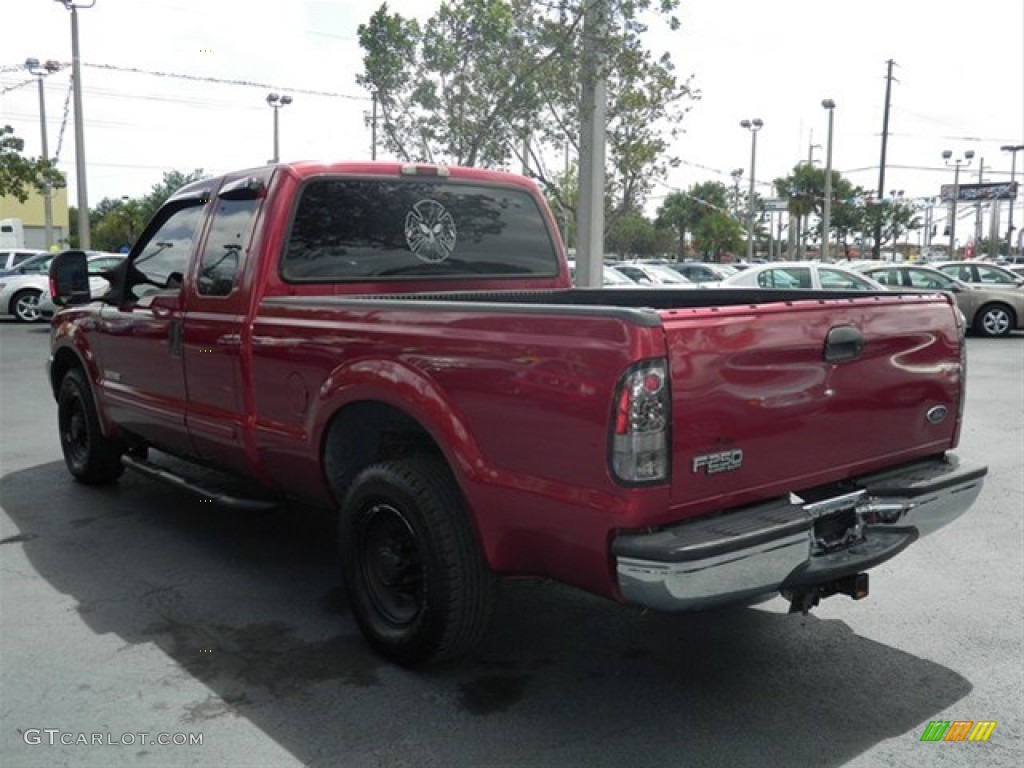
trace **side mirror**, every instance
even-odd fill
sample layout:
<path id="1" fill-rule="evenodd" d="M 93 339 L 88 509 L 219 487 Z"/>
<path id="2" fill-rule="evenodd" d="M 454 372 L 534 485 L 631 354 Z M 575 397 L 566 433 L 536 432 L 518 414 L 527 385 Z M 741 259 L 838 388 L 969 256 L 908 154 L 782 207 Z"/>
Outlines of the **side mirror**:
<path id="1" fill-rule="evenodd" d="M 66 306 L 90 302 L 90 292 L 87 257 L 84 251 L 78 250 L 69 250 L 58 254 L 51 263 L 49 270 L 50 289 L 54 303 L 59 306 Z"/>

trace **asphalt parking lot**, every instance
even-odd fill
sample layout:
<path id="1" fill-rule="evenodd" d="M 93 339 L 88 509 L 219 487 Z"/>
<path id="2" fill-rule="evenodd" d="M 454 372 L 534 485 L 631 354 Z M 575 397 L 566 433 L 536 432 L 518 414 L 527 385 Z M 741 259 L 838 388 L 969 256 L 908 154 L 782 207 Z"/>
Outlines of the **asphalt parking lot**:
<path id="1" fill-rule="evenodd" d="M 49 329 L 0 320 L 0 765 L 13 766 L 336 766 L 355 767 L 552 766 L 1018 766 L 1024 763 L 1021 734 L 1024 619 L 1024 336 L 969 340 L 968 407 L 959 454 L 991 467 L 985 492 L 968 515 L 872 572 L 870 598 L 860 602 L 834 597 L 808 616 L 789 616 L 781 599 L 750 608 L 682 616 L 643 613 L 549 583 L 506 583 L 493 631 L 473 657 L 459 664 L 416 674 L 383 662 L 365 648 L 338 587 L 330 521 L 314 510 L 292 507 L 261 515 L 219 511 L 151 480 L 128 475 L 114 488 L 76 486 L 64 470 L 57 439 L 55 407 L 42 375 Z M 932 720 L 986 720 L 998 723 L 985 743 L 926 743 L 920 738 Z"/>

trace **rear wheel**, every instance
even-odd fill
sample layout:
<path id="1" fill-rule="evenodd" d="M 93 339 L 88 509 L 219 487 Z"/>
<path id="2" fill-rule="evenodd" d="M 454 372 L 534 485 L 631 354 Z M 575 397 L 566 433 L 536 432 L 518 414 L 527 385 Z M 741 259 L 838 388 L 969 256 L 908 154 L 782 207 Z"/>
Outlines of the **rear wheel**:
<path id="1" fill-rule="evenodd" d="M 10 306 L 10 312 L 19 322 L 30 323 L 38 321 L 41 317 L 38 306 L 41 293 L 39 290 L 27 289 L 18 292 L 13 296 Z"/>
<path id="2" fill-rule="evenodd" d="M 468 652 L 486 633 L 492 616 L 497 580 L 484 564 L 455 480 L 443 462 L 425 456 L 384 462 L 368 467 L 356 477 L 342 505 L 339 524 L 339 544 L 346 587 L 354 615 L 365 636 L 380 653 L 407 667 L 454 658 Z"/>
<path id="3" fill-rule="evenodd" d="M 1013 311 L 1009 306 L 1002 304 L 991 304 L 983 307 L 978 313 L 975 319 L 975 328 L 979 334 L 989 337 L 1001 337 L 1006 336 L 1012 331 L 1016 324 L 1016 317 Z"/>
<path id="4" fill-rule="evenodd" d="M 103 484 L 113 482 L 123 473 L 124 469 L 121 459 L 124 448 L 120 443 L 104 436 L 101 430 L 92 394 L 84 373 L 79 369 L 72 369 L 63 377 L 58 397 L 58 423 L 61 446 L 66 464 L 70 472 L 78 481 L 88 484 Z"/>

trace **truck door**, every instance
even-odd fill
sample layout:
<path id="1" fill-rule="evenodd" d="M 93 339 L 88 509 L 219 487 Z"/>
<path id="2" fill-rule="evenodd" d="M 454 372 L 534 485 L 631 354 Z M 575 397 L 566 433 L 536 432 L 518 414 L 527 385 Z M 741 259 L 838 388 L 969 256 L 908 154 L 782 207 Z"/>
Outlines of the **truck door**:
<path id="1" fill-rule="evenodd" d="M 211 205 L 212 216 L 204 242 L 199 249 L 194 268 L 188 279 L 188 303 L 183 332 L 183 348 L 188 407 L 186 422 L 196 450 L 200 457 L 212 465 L 231 470 L 245 470 L 247 465 L 244 424 L 246 413 L 243 338 L 250 291 L 243 289 L 241 276 L 252 272 L 250 249 L 254 222 L 260 209 L 265 188 L 264 181 L 258 175 L 234 179 L 228 178 Z"/>
<path id="2" fill-rule="evenodd" d="M 185 423 L 186 397 L 181 334 L 184 309 L 183 282 L 203 219 L 210 192 L 203 190 L 165 205 L 137 243 L 117 278 L 121 298 L 117 306 L 105 306 L 99 315 L 97 331 L 98 347 L 104 373 L 101 394 L 114 421 L 156 445 L 172 452 L 191 455 L 193 451 Z"/>

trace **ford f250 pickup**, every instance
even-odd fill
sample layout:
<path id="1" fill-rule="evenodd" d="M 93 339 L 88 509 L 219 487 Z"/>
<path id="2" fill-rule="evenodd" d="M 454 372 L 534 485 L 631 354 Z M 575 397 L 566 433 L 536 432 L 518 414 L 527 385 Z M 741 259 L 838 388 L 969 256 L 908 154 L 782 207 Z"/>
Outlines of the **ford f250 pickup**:
<path id="1" fill-rule="evenodd" d="M 127 466 L 223 504 L 255 508 L 289 498 L 315 503 L 336 513 L 340 566 L 355 619 L 375 649 L 401 664 L 416 665 L 466 654 L 487 631 L 500 578 L 551 578 L 618 601 L 665 611 L 689 611 L 781 594 L 804 613 L 827 595 L 865 596 L 868 570 L 965 512 L 980 493 L 987 468 L 960 463 L 954 455 L 963 416 L 966 365 L 963 322 L 949 294 L 748 290 L 629 290 L 574 288 L 553 217 L 532 181 L 507 173 L 429 165 L 295 163 L 247 170 L 189 184 L 164 204 L 121 266 L 104 274 L 111 288 L 101 300 L 89 300 L 83 253 L 61 253 L 51 271 L 53 294 L 64 306 L 53 318 L 48 373 L 57 404 L 61 447 L 71 476 L 84 483 L 112 483 Z M 246 493 L 226 489 L 188 471 L 189 462 L 243 479 Z"/>

